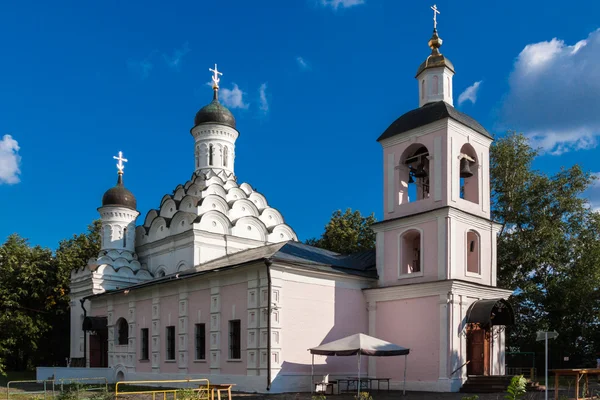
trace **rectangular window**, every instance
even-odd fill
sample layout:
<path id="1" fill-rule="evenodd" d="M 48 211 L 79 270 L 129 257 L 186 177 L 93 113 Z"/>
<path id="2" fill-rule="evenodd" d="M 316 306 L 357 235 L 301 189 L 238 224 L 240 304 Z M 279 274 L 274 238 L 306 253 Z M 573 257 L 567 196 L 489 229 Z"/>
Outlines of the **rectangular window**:
<path id="1" fill-rule="evenodd" d="M 149 332 L 148 328 L 145 328 L 141 329 L 141 355 L 140 359 L 143 360 L 149 360 Z"/>
<path id="2" fill-rule="evenodd" d="M 173 326 L 170 326 L 166 327 L 166 360 L 175 360 L 175 327 Z"/>
<path id="3" fill-rule="evenodd" d="M 205 324 L 204 323 L 200 324 L 195 324 L 195 360 L 206 360 L 206 347 L 205 328 Z"/>
<path id="4" fill-rule="evenodd" d="M 230 320 L 229 323 L 229 359 L 241 359 L 241 324 L 240 320 Z"/>

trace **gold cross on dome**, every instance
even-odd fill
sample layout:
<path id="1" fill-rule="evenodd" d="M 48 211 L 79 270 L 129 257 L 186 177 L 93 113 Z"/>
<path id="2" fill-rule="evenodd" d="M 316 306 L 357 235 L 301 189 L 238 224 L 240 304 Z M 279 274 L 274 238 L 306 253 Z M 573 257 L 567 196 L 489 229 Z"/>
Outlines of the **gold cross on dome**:
<path id="1" fill-rule="evenodd" d="M 123 155 L 121 151 L 119 151 L 118 156 L 113 156 L 113 160 L 114 159 L 118 160 L 118 163 L 116 165 L 120 174 L 124 173 L 123 172 L 124 166 L 123 162 L 128 162 L 128 160 L 124 158 L 123 159 Z"/>

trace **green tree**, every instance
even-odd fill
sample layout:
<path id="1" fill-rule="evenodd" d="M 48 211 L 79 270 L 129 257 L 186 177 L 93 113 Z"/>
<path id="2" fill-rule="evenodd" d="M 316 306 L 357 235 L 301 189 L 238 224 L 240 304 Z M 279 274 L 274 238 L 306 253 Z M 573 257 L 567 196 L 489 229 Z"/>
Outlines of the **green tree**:
<path id="1" fill-rule="evenodd" d="M 48 316 L 55 304 L 54 298 L 55 274 L 56 269 L 51 250 L 39 246 L 31 247 L 25 239 L 13 233 L 0 248 L 0 358 L 0 363 L 12 370 L 23 370 L 30 366 L 36 353 L 43 341 L 43 336 L 50 328 Z"/>
<path id="2" fill-rule="evenodd" d="M 516 290 L 512 300 L 517 307 L 520 320 L 511 332 L 509 345 L 524 351 L 538 350 L 539 343 L 535 343 L 535 331 L 540 330 L 557 330 L 560 334 L 557 343 L 562 352 L 583 363 L 589 358 L 594 358 L 600 344 L 594 338 L 598 336 L 599 313 L 597 289 L 600 285 L 600 218 L 582 195 L 594 183 L 594 176 L 575 165 L 569 168 L 563 168 L 551 175 L 535 170 L 532 165 L 539 151 L 533 149 L 524 135 L 510 131 L 506 136 L 496 140 L 491 149 L 491 176 L 492 218 L 502 225 L 498 238 L 498 282 L 500 286 Z"/>
<path id="3" fill-rule="evenodd" d="M 367 216 L 362 216 L 359 210 L 353 212 L 349 207 L 343 214 L 341 210 L 333 212 L 331 219 L 325 227 L 325 230 L 319 239 L 314 238 L 306 240 L 306 244 L 326 249 L 343 254 L 349 254 L 362 251 L 375 249 L 375 234 L 370 227 L 376 220 L 374 214 Z"/>
<path id="4" fill-rule="evenodd" d="M 39 362 L 44 362 L 46 365 L 64 361 L 69 355 L 69 340 L 65 340 L 70 336 L 69 290 L 71 270 L 85 268 L 89 259 L 97 257 L 100 249 L 101 241 L 100 233 L 101 229 L 101 220 L 96 220 L 87 227 L 87 232 L 76 235 L 69 239 L 65 239 L 60 242 L 55 254 L 56 272 L 56 305 L 53 316 L 54 322 L 47 336 L 50 341 L 57 344 L 39 355 L 45 357 Z"/>
<path id="5" fill-rule="evenodd" d="M 70 239 L 61 241 L 54 255 L 51 250 L 37 246 L 30 246 L 27 240 L 15 234 L 10 236 L 5 243 L 0 246 L 0 373 L 5 369 L 14 370 L 25 370 L 37 365 L 53 365 L 64 362 L 69 353 L 69 294 L 70 274 L 72 269 L 85 267 L 89 258 L 96 256 L 99 250 L 100 236 L 100 223 L 96 220 L 84 234 L 75 235 Z"/>

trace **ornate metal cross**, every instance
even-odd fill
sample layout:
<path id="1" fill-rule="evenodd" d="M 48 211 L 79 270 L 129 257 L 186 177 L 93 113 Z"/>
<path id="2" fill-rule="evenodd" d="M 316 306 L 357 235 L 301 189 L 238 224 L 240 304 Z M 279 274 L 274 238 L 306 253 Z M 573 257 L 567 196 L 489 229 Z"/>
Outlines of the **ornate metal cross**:
<path id="1" fill-rule="evenodd" d="M 435 4 L 430 8 L 433 10 L 434 14 L 433 13 L 434 29 L 438 28 L 437 27 L 437 14 L 440 14 L 439 10 L 438 10 L 436 5 Z"/>
<path id="2" fill-rule="evenodd" d="M 120 150 L 118 154 L 118 156 L 113 156 L 114 159 L 118 160 L 118 162 L 116 165 L 118 169 L 121 174 L 123 173 L 124 166 L 123 162 L 128 162 L 128 160 L 123 158 L 122 156 L 122 152 Z"/>
<path id="3" fill-rule="evenodd" d="M 215 69 L 209 68 L 209 71 L 213 72 L 212 80 L 213 82 L 213 87 L 218 88 L 220 80 L 219 75 L 223 75 L 223 73 L 217 70 L 217 64 L 215 64 Z"/>

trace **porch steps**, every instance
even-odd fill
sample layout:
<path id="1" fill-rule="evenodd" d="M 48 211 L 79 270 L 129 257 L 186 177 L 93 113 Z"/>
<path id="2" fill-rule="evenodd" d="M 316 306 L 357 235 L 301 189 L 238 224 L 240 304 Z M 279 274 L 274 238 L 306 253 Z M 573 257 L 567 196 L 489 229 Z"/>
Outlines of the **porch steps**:
<path id="1" fill-rule="evenodd" d="M 467 381 L 463 385 L 459 391 L 463 393 L 494 393 L 505 392 L 513 376 L 475 376 L 473 375 L 468 377 Z"/>

